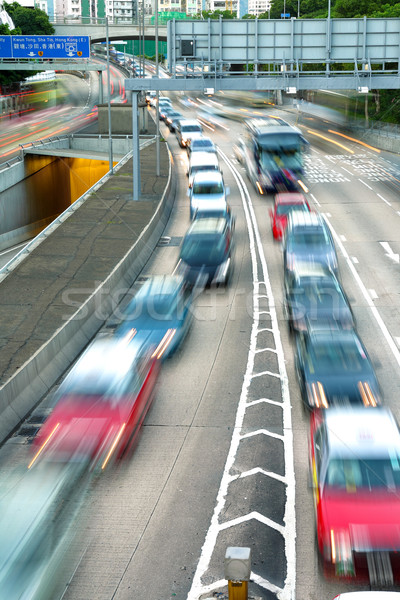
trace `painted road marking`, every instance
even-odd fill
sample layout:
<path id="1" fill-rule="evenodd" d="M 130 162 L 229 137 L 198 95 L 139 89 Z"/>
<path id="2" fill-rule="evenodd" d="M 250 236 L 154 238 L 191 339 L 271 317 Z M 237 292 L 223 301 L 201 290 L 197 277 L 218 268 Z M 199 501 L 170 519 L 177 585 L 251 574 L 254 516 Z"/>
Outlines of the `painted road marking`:
<path id="1" fill-rule="evenodd" d="M 282 578 L 283 588 L 279 587 L 258 573 L 252 573 L 251 577 L 259 586 L 276 594 L 280 600 L 290 600 L 295 597 L 296 556 L 295 551 L 296 528 L 295 523 L 295 485 L 293 451 L 293 439 L 289 390 L 288 381 L 283 350 L 269 275 L 258 226 L 251 199 L 242 177 L 225 154 L 219 150 L 220 155 L 229 167 L 236 181 L 240 192 L 248 230 L 253 279 L 253 319 L 247 363 L 230 446 L 214 511 L 187 600 L 197 600 L 200 596 L 214 592 L 227 585 L 225 580 L 210 581 L 210 576 L 205 577 L 207 584 L 201 579 L 207 574 L 220 531 L 241 524 L 248 523 L 254 519 L 260 521 L 270 529 L 278 532 L 282 537 L 286 567 Z M 226 504 L 229 484 L 233 481 L 231 471 L 235 466 L 236 455 L 244 441 L 260 435 L 282 442 L 285 478 L 284 482 L 285 498 L 284 513 L 281 518 L 284 526 L 256 511 L 248 513 L 237 518 L 221 524 L 227 509 Z M 255 377 L 272 377 L 279 379 L 282 413 L 282 435 L 263 429 L 241 435 L 246 411 L 253 409 L 255 405 L 248 401 Z M 264 331 L 271 332 L 274 336 L 279 374 L 270 371 L 254 374 L 254 365 L 257 352 L 257 336 Z M 260 327 L 260 318 L 267 313 L 271 317 L 271 328 Z M 260 310 L 259 302 L 262 297 L 269 300 L 270 312 Z M 281 482 L 276 472 L 277 483 Z"/>

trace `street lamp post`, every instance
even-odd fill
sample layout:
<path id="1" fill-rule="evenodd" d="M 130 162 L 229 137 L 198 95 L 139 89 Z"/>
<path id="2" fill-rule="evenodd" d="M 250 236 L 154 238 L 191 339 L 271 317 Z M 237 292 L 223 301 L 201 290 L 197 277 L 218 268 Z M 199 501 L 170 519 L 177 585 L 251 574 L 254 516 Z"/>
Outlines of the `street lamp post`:
<path id="1" fill-rule="evenodd" d="M 156 154 L 156 170 L 157 176 L 160 176 L 160 140 L 159 117 L 159 92 L 157 89 L 156 96 Z M 158 41 L 158 0 L 155 0 L 155 49 L 156 71 L 156 79 L 159 80 L 159 64 Z"/>
<path id="2" fill-rule="evenodd" d="M 112 138 L 111 115 L 111 96 L 110 73 L 110 67 L 109 44 L 109 37 L 108 18 L 107 14 L 105 18 L 106 31 L 107 67 L 107 85 L 108 107 L 108 124 L 109 146 L 109 170 L 113 173 L 113 157 Z"/>

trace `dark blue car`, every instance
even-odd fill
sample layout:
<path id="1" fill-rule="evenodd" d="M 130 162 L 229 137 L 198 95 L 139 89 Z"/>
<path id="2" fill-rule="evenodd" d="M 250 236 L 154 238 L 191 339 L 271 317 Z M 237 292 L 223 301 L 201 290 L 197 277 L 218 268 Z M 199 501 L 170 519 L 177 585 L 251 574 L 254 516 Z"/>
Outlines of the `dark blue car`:
<path id="1" fill-rule="evenodd" d="M 189 329 L 192 319 L 192 312 L 191 308 L 193 295 L 188 290 L 184 279 L 178 275 L 164 275 L 149 278 L 124 310 L 121 321 L 115 332 L 115 336 L 125 336 L 129 335 L 145 339 L 147 343 L 155 346 L 154 356 L 164 359 L 172 355 L 181 343 Z"/>
<path id="2" fill-rule="evenodd" d="M 296 368 L 303 399 L 310 409 L 321 408 L 328 408 L 333 405 L 340 406 L 358 405 L 370 407 L 376 407 L 380 402 L 380 390 L 374 370 L 365 348 L 357 334 L 354 330 L 315 329 L 310 328 L 307 332 L 296 337 Z"/>

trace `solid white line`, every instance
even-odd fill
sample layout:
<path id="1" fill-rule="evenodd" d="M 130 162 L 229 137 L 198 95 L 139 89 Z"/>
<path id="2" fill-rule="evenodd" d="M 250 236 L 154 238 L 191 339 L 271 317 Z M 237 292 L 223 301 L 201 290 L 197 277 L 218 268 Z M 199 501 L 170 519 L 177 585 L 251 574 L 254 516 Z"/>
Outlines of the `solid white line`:
<path id="1" fill-rule="evenodd" d="M 271 432 L 265 429 L 258 429 L 260 430 L 253 431 L 248 433 L 241 436 L 241 439 L 245 439 L 253 437 L 260 435 L 264 435 L 268 437 L 270 437 L 284 441 L 283 440 L 283 436 L 274 432 Z"/>
<path id="2" fill-rule="evenodd" d="M 256 520 L 277 531 L 283 535 L 284 527 L 275 522 L 267 517 L 256 511 L 252 512 L 223 523 L 219 526 L 221 531 L 233 526 L 239 524 L 252 520 Z"/>
<path id="3" fill-rule="evenodd" d="M 368 291 L 370 295 L 370 297 L 374 300 L 378 298 L 378 295 L 374 289 L 369 289 Z"/>
<path id="4" fill-rule="evenodd" d="M 319 206 L 320 208 L 321 204 L 318 201 L 313 194 L 310 194 L 310 196 L 318 207 Z"/>
<path id="5" fill-rule="evenodd" d="M 280 373 L 276 373 L 269 371 L 263 371 L 261 372 L 252 374 L 251 379 L 261 377 L 265 375 L 274 377 L 278 378 L 282 377 Z"/>
<path id="6" fill-rule="evenodd" d="M 381 199 L 389 206 L 391 206 L 391 203 L 384 198 L 379 194 L 376 195 Z"/>
<path id="7" fill-rule="evenodd" d="M 345 248 L 341 242 L 339 237 L 329 222 L 328 222 L 334 237 L 346 261 L 349 268 L 361 291 L 378 325 L 381 330 L 388 345 L 391 350 L 398 365 L 400 366 L 400 353 L 381 316 L 374 304 L 365 286 L 351 261 L 351 260 Z"/>
<path id="8" fill-rule="evenodd" d="M 257 354 L 263 352 L 269 352 L 276 353 L 277 351 L 275 349 L 271 348 L 261 348 L 263 349 L 258 349 L 254 352 Z"/>
<path id="9" fill-rule="evenodd" d="M 29 242 L 25 242 L 18 245 L 8 249 L 1 252 L 0 251 L 0 256 L 2 256 L 13 251 L 14 251 L 19 248 L 24 246 Z"/>
<path id="10" fill-rule="evenodd" d="M 278 406 L 282 408 L 283 406 L 282 402 L 280 402 L 270 399 L 265 398 L 261 398 L 247 403 L 248 408 L 249 407 L 260 403 L 267 403 L 269 404 Z"/>
<path id="11" fill-rule="evenodd" d="M 360 179 L 358 179 L 361 183 L 367 187 L 368 189 L 373 190 L 373 188 L 372 188 L 362 180 Z"/>
<path id="12" fill-rule="evenodd" d="M 342 169 L 352 176 L 354 176 L 354 174 L 345 168 L 343 167 L 341 167 Z"/>
<path id="13" fill-rule="evenodd" d="M 234 463 L 241 439 L 240 435 L 246 410 L 247 397 L 253 371 L 258 332 L 267 328 L 259 329 L 258 298 L 261 284 L 267 289 L 270 304 L 272 328 L 277 350 L 278 369 L 281 374 L 281 387 L 282 393 L 285 469 L 287 481 L 286 490 L 286 500 L 284 517 L 285 527 L 282 534 L 284 538 L 287 566 L 285 586 L 280 595 L 280 600 L 292 600 L 295 596 L 296 568 L 296 551 L 295 547 L 296 531 L 295 496 L 295 482 L 293 448 L 293 438 L 289 389 L 285 361 L 273 296 L 265 257 L 256 218 L 250 196 L 242 177 L 223 152 L 219 150 L 221 156 L 228 166 L 238 186 L 241 197 L 248 230 L 253 282 L 253 321 L 246 370 L 244 378 L 230 447 L 217 497 L 217 501 L 201 554 L 188 596 L 186 600 L 197 600 L 204 592 L 204 587 L 201 580 L 203 574 L 207 571 L 216 543 L 219 531 L 219 518 L 224 510 L 228 486 L 231 480 L 230 471 Z M 262 267 L 264 282 L 260 282 L 258 277 L 257 250 Z"/>
<path id="14" fill-rule="evenodd" d="M 342 234 L 341 233 L 340 237 L 343 242 L 346 242 L 347 241 L 345 236 Z"/>
<path id="15" fill-rule="evenodd" d="M 272 478 L 283 483 L 286 483 L 286 478 L 274 472 L 266 471 L 265 470 L 258 467 L 242 473 L 236 478 L 241 479 L 246 477 L 250 477 L 259 474 Z"/>
<path id="16" fill-rule="evenodd" d="M 358 264 L 359 262 L 359 260 L 354 256 L 352 257 L 351 258 L 351 259 L 354 264 Z"/>

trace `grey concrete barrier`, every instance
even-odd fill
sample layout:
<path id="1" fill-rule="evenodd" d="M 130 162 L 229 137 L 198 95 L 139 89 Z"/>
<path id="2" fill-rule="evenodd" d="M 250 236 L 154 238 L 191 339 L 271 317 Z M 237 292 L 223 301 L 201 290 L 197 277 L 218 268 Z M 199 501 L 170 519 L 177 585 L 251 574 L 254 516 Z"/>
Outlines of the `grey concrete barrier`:
<path id="1" fill-rule="evenodd" d="M 176 179 L 172 171 L 171 156 L 169 152 L 169 177 L 163 195 L 151 220 L 136 241 L 104 281 L 100 282 L 94 292 L 85 302 L 38 350 L 32 357 L 23 364 L 13 376 L 0 387 L 0 441 L 4 441 L 18 426 L 35 407 L 68 368 L 93 337 L 115 309 L 114 302 L 115 292 L 130 287 L 145 265 L 156 245 L 166 225 L 174 203 L 176 191 Z"/>

